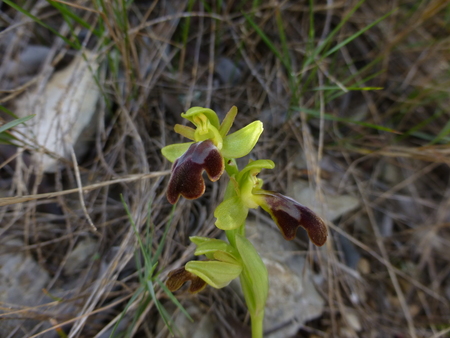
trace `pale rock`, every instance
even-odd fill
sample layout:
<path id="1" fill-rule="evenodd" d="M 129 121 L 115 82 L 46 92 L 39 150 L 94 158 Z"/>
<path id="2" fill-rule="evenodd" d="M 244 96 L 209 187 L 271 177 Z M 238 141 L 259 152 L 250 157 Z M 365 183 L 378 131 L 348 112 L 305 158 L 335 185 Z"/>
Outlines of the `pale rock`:
<path id="1" fill-rule="evenodd" d="M 74 249 L 69 254 L 67 258 L 66 263 L 64 267 L 64 273 L 68 276 L 79 274 L 82 269 L 92 260 L 98 248 L 98 243 L 93 239 L 89 238 L 85 238 L 78 243 Z"/>
<path id="2" fill-rule="evenodd" d="M 334 195 L 323 193 L 323 201 L 318 200 L 315 192 L 309 185 L 307 181 L 302 180 L 298 180 L 292 183 L 289 193 L 289 195 L 298 202 L 310 208 L 318 214 L 323 216 L 323 218 L 330 221 L 334 221 L 346 213 L 360 207 L 360 200 L 354 196 L 348 195 Z"/>
<path id="3" fill-rule="evenodd" d="M 371 268 L 369 260 L 365 258 L 361 258 L 358 263 L 357 268 L 358 271 L 363 275 L 367 275 L 371 272 Z"/>
<path id="4" fill-rule="evenodd" d="M 232 60 L 226 57 L 219 57 L 215 63 L 215 71 L 222 83 L 230 85 L 234 85 L 240 82 L 242 78 L 242 72 Z"/>
<path id="5" fill-rule="evenodd" d="M 0 337 L 23 337 L 25 332 L 31 329 L 41 321 L 30 319 L 25 319 L 30 315 L 32 318 L 33 311 L 12 315 L 13 318 L 22 317 L 21 319 L 10 319 L 7 313 L 16 310 L 23 308 L 38 306 L 48 300 L 42 290 L 46 287 L 50 279 L 48 273 L 31 257 L 24 252 L 18 251 L 5 252 L 7 247 L 20 249 L 24 244 L 18 240 L 10 240 L 2 243 L 2 251 L 0 254 L 0 303 L 3 304 L 0 313 L 2 319 L 0 327 Z M 17 327 L 21 328 L 11 336 L 10 335 Z M 33 316 L 38 316 L 37 312 Z M 10 310 L 6 310 L 9 306 Z"/>
<path id="6" fill-rule="evenodd" d="M 357 315 L 354 310 L 350 308 L 346 308 L 344 312 L 342 314 L 345 318 L 347 323 L 351 329 L 357 332 L 360 332 L 362 329 L 362 327 L 359 319 Z"/>
<path id="7" fill-rule="evenodd" d="M 35 73 L 42 64 L 50 51 L 50 47 L 35 45 L 29 45 L 24 48 L 22 52 L 18 55 L 17 59 L 8 60 L 5 75 L 8 77 L 16 77 Z"/>
<path id="8" fill-rule="evenodd" d="M 401 171 L 399 167 L 395 165 L 388 162 L 382 166 L 382 171 L 381 175 L 384 182 L 388 183 L 390 185 L 394 185 L 402 181 L 403 180 Z"/>
<path id="9" fill-rule="evenodd" d="M 306 322 L 316 318 L 322 314 L 324 307 L 324 301 L 316 289 L 313 280 L 314 276 L 303 256 L 298 254 L 299 248 L 294 242 L 286 241 L 278 230 L 275 230 L 264 224 L 259 224 L 255 221 L 247 220 L 247 236 L 260 254 L 268 270 L 269 278 L 269 292 L 265 310 L 264 329 L 270 331 L 278 327 L 282 328 L 271 333 L 266 337 L 277 338 L 288 337 L 295 334 L 302 326 Z"/>
<path id="10" fill-rule="evenodd" d="M 96 106 L 100 96 L 100 92 L 94 79 L 98 66 L 94 54 L 86 51 L 83 56 L 79 55 L 64 69 L 55 73 L 42 91 L 38 93 L 37 89 L 21 97 L 16 106 L 16 114 L 20 117 L 36 114 L 36 116 L 25 124 L 16 127 L 22 134 L 15 134 L 18 138 L 23 139 L 29 143 L 41 148 L 33 153 L 33 159 L 35 164 L 42 167 L 44 172 L 54 172 L 58 170 L 59 157 L 71 161 L 71 149 L 73 148 L 77 156 L 82 156 L 89 150 L 88 143 L 93 137 L 96 129 L 97 113 Z M 43 153 L 47 150 L 54 155 L 52 156 Z"/>
<path id="11" fill-rule="evenodd" d="M 203 311 L 205 310 L 194 304 L 191 303 L 183 306 L 194 321 L 190 321 L 183 312 L 177 310 L 173 323 L 175 337 L 183 337 L 196 338 L 211 337 L 215 337 L 215 328 L 217 324 L 212 315 Z M 162 320 L 158 320 L 157 329 L 160 333 L 166 326 Z M 169 313 L 175 312 L 175 307 L 168 305 Z"/>

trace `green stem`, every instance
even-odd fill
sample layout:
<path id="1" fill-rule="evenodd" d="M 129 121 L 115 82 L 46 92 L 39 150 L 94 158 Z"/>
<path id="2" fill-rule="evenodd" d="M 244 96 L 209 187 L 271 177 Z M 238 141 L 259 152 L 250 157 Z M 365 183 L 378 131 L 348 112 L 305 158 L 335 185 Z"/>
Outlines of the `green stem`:
<path id="1" fill-rule="evenodd" d="M 252 334 L 252 338 L 262 338 L 263 336 L 263 327 L 264 311 L 260 311 L 257 315 L 251 316 L 251 322 Z"/>
<path id="2" fill-rule="evenodd" d="M 260 291 L 257 287 L 255 290 L 254 284 L 249 277 L 248 272 L 244 272 L 241 275 L 241 284 L 243 292 L 244 293 L 251 317 L 252 338 L 263 338 L 264 304 L 256 308 L 260 308 L 255 310 L 255 303 L 250 309 L 249 299 L 255 299 L 256 294 Z M 229 243 L 239 251 L 236 245 L 236 236 L 238 234 L 245 238 L 245 222 L 240 226 L 233 230 L 229 230 L 225 231 Z M 231 160 L 225 159 L 225 169 L 230 178 L 237 174 L 239 170 L 234 159 Z M 232 185 L 230 183 L 224 195 L 224 200 L 233 196 L 234 192 Z M 262 278 L 267 278 L 267 271 L 258 254 L 257 258 L 264 267 L 263 271 Z M 264 303 L 267 296 L 267 289 L 264 296 Z M 244 269 L 250 268 L 244 264 Z M 255 264 L 255 260 L 251 262 Z M 251 267 L 255 270 L 255 266 Z M 248 286 L 244 288 L 244 284 Z"/>

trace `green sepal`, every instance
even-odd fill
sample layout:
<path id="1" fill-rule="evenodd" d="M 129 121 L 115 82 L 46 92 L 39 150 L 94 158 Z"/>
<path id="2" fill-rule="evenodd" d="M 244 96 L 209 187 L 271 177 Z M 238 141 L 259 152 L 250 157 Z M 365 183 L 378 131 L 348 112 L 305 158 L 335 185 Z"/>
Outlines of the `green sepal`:
<path id="1" fill-rule="evenodd" d="M 182 117 L 187 119 L 191 122 L 195 124 L 193 120 L 195 116 L 200 114 L 204 114 L 213 126 L 217 129 L 219 129 L 220 125 L 219 123 L 219 119 L 216 113 L 212 110 L 208 108 L 198 107 L 192 107 L 185 112 L 187 113 L 182 113 L 181 115 Z"/>
<path id="2" fill-rule="evenodd" d="M 189 238 L 191 242 L 195 244 L 197 246 L 201 245 L 203 243 L 208 242 L 214 239 L 211 239 L 213 238 L 198 236 L 190 236 Z"/>
<path id="3" fill-rule="evenodd" d="M 250 313 L 252 317 L 257 316 L 264 312 L 266 302 L 268 293 L 268 273 L 266 267 L 252 243 L 243 236 L 239 234 L 236 234 L 236 247 L 242 259 L 243 269 L 240 277 L 245 299 Z"/>
<path id="4" fill-rule="evenodd" d="M 214 215 L 218 220 L 214 223 L 219 229 L 226 230 L 232 230 L 237 228 L 244 224 L 248 214 L 248 209 L 243 203 L 239 196 L 235 196 L 225 200 L 219 204 L 214 213 Z"/>
<path id="5" fill-rule="evenodd" d="M 226 115 L 221 124 L 219 130 L 220 134 L 222 137 L 223 138 L 227 135 L 232 125 L 233 124 L 238 111 L 236 106 L 233 106 Z"/>
<path id="6" fill-rule="evenodd" d="M 169 145 L 161 149 L 163 156 L 173 163 L 173 162 L 184 154 L 194 142 L 189 142 L 187 143 L 182 143 Z"/>
<path id="7" fill-rule="evenodd" d="M 236 278 L 241 274 L 242 270 L 242 266 L 238 264 L 234 264 L 225 262 L 215 261 L 191 261 L 186 264 L 185 269 L 199 277 L 211 286 L 218 289 L 227 286 L 232 280 Z"/>
<path id="8" fill-rule="evenodd" d="M 223 146 L 221 150 L 222 156 L 226 158 L 239 158 L 247 155 L 253 149 L 257 142 L 263 130 L 263 125 L 261 121 L 254 121 L 245 127 L 225 137 L 223 142 Z"/>

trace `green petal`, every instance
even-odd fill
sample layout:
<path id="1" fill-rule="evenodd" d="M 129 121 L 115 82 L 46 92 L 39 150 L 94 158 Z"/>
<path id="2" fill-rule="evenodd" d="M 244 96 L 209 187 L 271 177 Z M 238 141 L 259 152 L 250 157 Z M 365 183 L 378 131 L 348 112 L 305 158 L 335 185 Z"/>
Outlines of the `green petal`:
<path id="1" fill-rule="evenodd" d="M 177 123 L 174 127 L 174 131 L 179 134 L 191 140 L 194 140 L 195 138 L 195 129 L 190 127 L 178 124 Z"/>
<path id="2" fill-rule="evenodd" d="M 219 119 L 216 113 L 212 110 L 208 108 L 198 107 L 191 107 L 186 113 L 182 113 L 181 115 L 182 117 L 187 119 L 192 122 L 193 122 L 193 117 L 200 114 L 204 114 L 208 119 L 213 126 L 217 129 L 219 129 L 220 125 L 219 123 Z"/>
<path id="3" fill-rule="evenodd" d="M 275 163 L 273 161 L 265 159 L 261 159 L 263 160 L 258 160 L 249 162 L 239 173 L 236 178 L 236 180 L 242 184 L 241 180 L 245 174 L 252 170 L 255 170 L 254 174 L 258 174 L 262 169 L 272 169 L 275 167 Z"/>
<path id="4" fill-rule="evenodd" d="M 219 229 L 226 230 L 232 230 L 237 228 L 244 224 L 246 218 L 248 214 L 248 209 L 243 203 L 239 196 L 234 196 L 222 202 L 215 210 L 214 215 L 217 219 L 215 224 Z"/>
<path id="5" fill-rule="evenodd" d="M 255 121 L 243 128 L 225 137 L 224 140 L 223 146 L 221 150 L 222 156 L 226 158 L 239 158 L 247 155 L 253 148 L 257 142 L 263 130 L 263 125 L 261 121 Z"/>
<path id="6" fill-rule="evenodd" d="M 231 281 L 239 276 L 243 268 L 239 265 L 228 263 L 216 261 L 190 261 L 185 266 L 186 270 L 198 276 L 208 284 L 216 288 L 221 288 L 227 286 Z"/>
<path id="7" fill-rule="evenodd" d="M 164 157 L 166 157 L 169 161 L 173 163 L 174 161 L 185 153 L 194 142 L 190 142 L 188 143 L 173 144 L 162 148 L 161 151 Z"/>
<path id="8" fill-rule="evenodd" d="M 226 115 L 222 122 L 220 127 L 219 130 L 220 134 L 222 137 L 223 138 L 227 135 L 232 125 L 237 114 L 237 107 L 235 106 L 233 106 Z"/>
<path id="9" fill-rule="evenodd" d="M 268 274 L 267 269 L 256 250 L 250 241 L 249 241 L 243 236 L 236 234 L 236 247 L 241 255 L 243 266 L 243 270 L 241 276 L 241 281 L 242 287 L 247 304 L 252 317 L 259 315 L 260 313 L 264 311 L 268 293 Z"/>

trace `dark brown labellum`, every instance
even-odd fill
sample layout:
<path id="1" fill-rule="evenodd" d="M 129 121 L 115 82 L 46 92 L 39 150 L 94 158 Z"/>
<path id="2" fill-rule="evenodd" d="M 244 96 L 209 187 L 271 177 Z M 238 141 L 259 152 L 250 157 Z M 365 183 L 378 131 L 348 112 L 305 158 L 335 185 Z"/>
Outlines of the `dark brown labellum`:
<path id="1" fill-rule="evenodd" d="M 180 195 L 188 199 L 196 199 L 203 195 L 205 188 L 205 183 L 202 174 L 204 170 L 212 182 L 220 178 L 224 170 L 224 161 L 220 153 L 211 140 L 204 141 L 192 144 L 186 152 L 174 162 L 167 192 L 167 198 L 170 203 L 175 204 L 178 200 Z"/>
<path id="2" fill-rule="evenodd" d="M 177 269 L 170 272 L 167 279 L 166 284 L 167 288 L 172 292 L 176 291 L 183 286 L 185 282 L 191 281 L 189 288 L 189 293 L 198 293 L 206 287 L 206 283 L 202 279 L 195 275 L 185 270 L 185 267 L 181 267 Z"/>
<path id="3" fill-rule="evenodd" d="M 288 197 L 275 192 L 267 191 L 261 191 L 256 194 L 264 196 L 265 204 L 260 206 L 270 214 L 282 233 L 285 239 L 290 240 L 295 238 L 298 227 L 303 227 L 307 232 L 309 237 L 314 244 L 318 246 L 325 244 L 327 237 L 327 228 L 323 220 L 315 213 L 310 209 L 302 205 L 296 201 Z"/>

